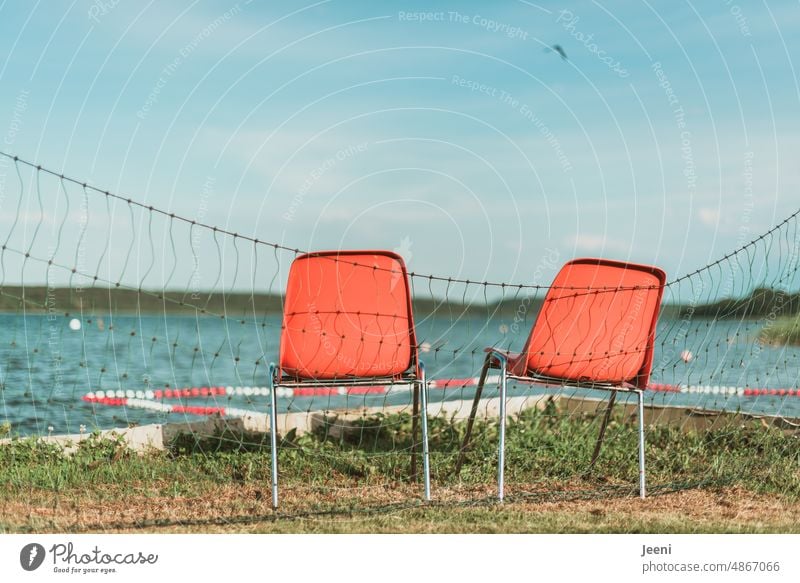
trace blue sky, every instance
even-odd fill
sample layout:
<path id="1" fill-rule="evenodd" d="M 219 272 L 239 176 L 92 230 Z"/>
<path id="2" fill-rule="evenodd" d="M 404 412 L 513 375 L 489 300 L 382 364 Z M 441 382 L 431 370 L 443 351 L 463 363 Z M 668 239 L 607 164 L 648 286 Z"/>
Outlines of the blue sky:
<path id="1" fill-rule="evenodd" d="M 622 2 L 385 3 L 324 1 L 314 3 L 77 1 L 71 2 L 0 2 L 0 138 L 3 150 L 160 208 L 245 234 L 299 248 L 386 248 L 403 250 L 413 271 L 465 278 L 530 283 L 542 262 L 585 256 L 602 256 L 658 264 L 675 277 L 722 256 L 795 211 L 800 199 L 800 106 L 800 3 Z M 555 43 L 564 48 L 568 61 L 545 49 Z M 546 284 L 553 275 L 549 267 L 538 272 Z"/>

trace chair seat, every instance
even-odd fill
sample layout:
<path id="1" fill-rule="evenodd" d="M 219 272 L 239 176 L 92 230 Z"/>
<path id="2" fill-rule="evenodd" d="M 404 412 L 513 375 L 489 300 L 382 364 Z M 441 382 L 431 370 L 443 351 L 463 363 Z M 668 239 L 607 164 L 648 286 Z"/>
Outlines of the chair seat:
<path id="1" fill-rule="evenodd" d="M 602 382 L 587 380 L 553 377 L 526 370 L 527 359 L 524 354 L 487 347 L 484 351 L 488 353 L 501 353 L 508 359 L 507 369 L 509 373 L 506 378 L 529 383 L 537 383 L 549 386 L 556 386 L 615 391 L 634 391 L 638 389 L 633 385 L 628 383 L 617 384 L 608 382 Z M 500 363 L 497 358 L 491 358 L 490 363 L 490 369 L 500 369 Z"/>
<path id="2" fill-rule="evenodd" d="M 401 375 L 392 377 L 344 377 L 320 379 L 314 379 L 300 378 L 285 376 L 276 380 L 276 386 L 287 387 L 303 387 L 307 386 L 322 387 L 349 386 L 362 386 L 406 384 L 417 381 L 418 377 L 414 372 L 408 372 Z"/>
<path id="3" fill-rule="evenodd" d="M 531 382 L 541 382 L 552 385 L 569 386 L 575 386 L 583 388 L 592 388 L 612 390 L 636 390 L 637 386 L 626 380 L 611 381 L 607 380 L 595 380 L 577 377 L 548 375 L 530 368 L 530 361 L 526 354 L 507 351 L 489 347 L 484 350 L 488 353 L 502 353 L 507 360 L 508 377 Z M 498 359 L 493 357 L 490 362 L 490 369 L 500 369 L 500 363 Z"/>
<path id="4" fill-rule="evenodd" d="M 548 386 L 568 387 L 575 388 L 612 391 L 633 392 L 641 389 L 629 384 L 616 385 L 618 384 L 591 381 L 571 380 L 549 377 L 542 375 L 529 374 L 524 376 L 514 375 L 506 375 L 510 379 L 525 382 L 542 384 Z"/>

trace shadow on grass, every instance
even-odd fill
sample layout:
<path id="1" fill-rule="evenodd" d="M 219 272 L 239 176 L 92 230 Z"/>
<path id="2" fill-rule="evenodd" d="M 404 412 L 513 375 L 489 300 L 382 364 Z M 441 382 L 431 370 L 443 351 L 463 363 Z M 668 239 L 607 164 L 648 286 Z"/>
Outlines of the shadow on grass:
<path id="1" fill-rule="evenodd" d="M 400 511 L 493 506 L 497 456 L 498 422 L 476 422 L 472 443 L 461 476 L 453 476 L 453 468 L 464 433 L 464 423 L 441 417 L 431 419 L 429 427 L 434 494 L 440 500 L 424 504 L 416 496 L 415 478 L 409 470 L 413 440 L 410 415 L 367 416 L 346 422 L 333 417 L 303 436 L 291 431 L 282 436 L 279 445 L 280 488 L 308 493 L 309 499 L 294 499 L 296 510 L 263 512 L 264 493 L 252 513 L 241 512 L 241 505 L 224 509 L 224 517 L 182 516 L 75 526 L 70 531 L 140 529 L 182 526 L 224 526 L 332 516 L 372 516 Z M 127 449 L 122 441 L 87 436 L 69 456 L 58 446 L 35 439 L 17 439 L 0 449 L 0 501 L 32 505 L 30 493 L 36 491 L 46 506 L 48 497 L 77 504 L 89 489 L 109 503 L 123 503 L 133 493 L 143 500 L 177 497 L 199 500 L 227 485 L 230 491 L 259 489 L 270 483 L 270 435 L 226 428 L 207 436 L 190 433 L 178 435 L 166 450 L 139 455 Z M 635 496 L 638 477 L 636 426 L 621 414 L 614 416 L 607 429 L 605 446 L 594 470 L 587 472 L 599 425 L 597 416 L 589 414 L 565 415 L 550 405 L 543 410 L 529 409 L 508 422 L 506 457 L 507 502 L 539 502 L 602 499 Z M 797 432 L 732 421 L 729 426 L 700 433 L 671 426 L 651 426 L 647 436 L 648 483 L 650 496 L 689 489 L 740 486 L 752 492 L 777 494 L 786 501 L 800 501 L 800 451 Z M 369 494 L 394 491 L 410 499 L 387 503 L 387 496 Z"/>

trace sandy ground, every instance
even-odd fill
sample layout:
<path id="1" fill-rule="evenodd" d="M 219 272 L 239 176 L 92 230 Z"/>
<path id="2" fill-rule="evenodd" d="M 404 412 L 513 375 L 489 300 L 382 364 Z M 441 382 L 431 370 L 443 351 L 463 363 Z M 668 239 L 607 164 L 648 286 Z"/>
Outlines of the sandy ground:
<path id="1" fill-rule="evenodd" d="M 51 493 L 33 493 L 28 501 L 8 500 L 0 501 L 0 530 L 11 532 L 441 532 L 800 532 L 800 503 L 785 502 L 776 497 L 757 495 L 739 488 L 712 490 L 687 490 L 653 495 L 644 500 L 629 495 L 581 499 L 584 495 L 565 491 L 555 496 L 545 493 L 524 493 L 522 489 L 511 490 L 503 506 L 491 501 L 492 489 L 474 488 L 439 490 L 433 503 L 425 505 L 419 500 L 419 488 L 407 485 L 397 487 L 295 488 L 283 491 L 280 510 L 272 511 L 269 490 L 249 485 L 221 487 L 212 493 L 194 497 L 175 497 L 156 491 L 134 493 L 109 490 L 82 495 L 59 496 Z"/>

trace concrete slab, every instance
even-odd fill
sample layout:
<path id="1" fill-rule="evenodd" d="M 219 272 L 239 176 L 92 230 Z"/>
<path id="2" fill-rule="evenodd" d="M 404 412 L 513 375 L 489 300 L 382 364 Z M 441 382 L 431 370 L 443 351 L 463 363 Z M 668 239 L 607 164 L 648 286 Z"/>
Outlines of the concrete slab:
<path id="1" fill-rule="evenodd" d="M 134 451 L 164 450 L 180 434 L 190 433 L 210 438 L 226 430 L 236 433 L 265 433 L 269 431 L 269 417 L 263 413 L 253 412 L 238 418 L 216 416 L 194 422 L 148 425 L 100 431 L 102 437 L 122 440 Z M 645 406 L 645 424 L 650 425 L 665 425 L 678 427 L 684 431 L 711 431 L 729 426 L 733 423 L 753 423 L 765 426 L 774 426 L 794 433 L 798 431 L 799 420 L 719 412 L 702 412 L 682 407 L 658 406 Z M 410 407 L 406 405 L 343 411 L 294 412 L 277 415 L 278 432 L 284 435 L 294 429 L 298 435 L 326 427 L 329 435 L 336 438 L 346 433 L 366 417 L 380 413 L 387 415 L 410 411 Z M 531 408 L 543 409 L 550 400 L 563 413 L 571 415 L 598 415 L 605 410 L 606 400 L 596 398 L 544 395 L 538 396 L 508 398 L 506 409 L 509 417 Z M 472 400 L 457 400 L 429 404 L 429 417 L 443 416 L 451 420 L 466 420 L 471 410 Z M 81 441 L 89 438 L 91 433 L 45 436 L 39 438 L 42 442 L 59 444 L 69 454 L 74 452 Z M 476 417 L 481 420 L 498 418 L 500 398 L 490 398 L 480 402 Z M 637 411 L 635 402 L 621 404 L 618 400 L 615 411 L 622 411 L 625 419 L 635 424 Z M 0 439 L 0 445 L 11 443 L 11 439 Z"/>

